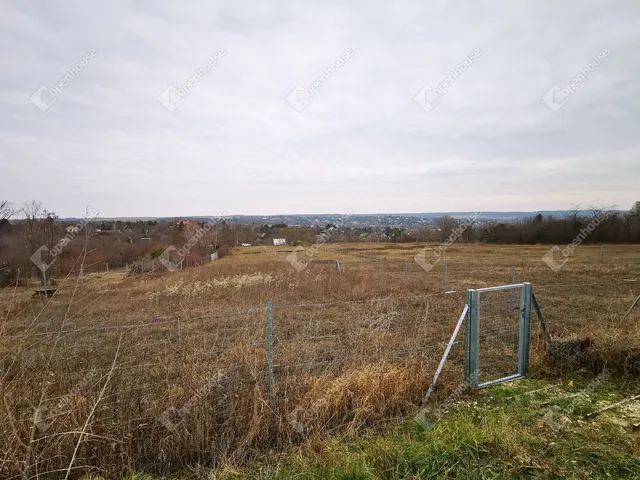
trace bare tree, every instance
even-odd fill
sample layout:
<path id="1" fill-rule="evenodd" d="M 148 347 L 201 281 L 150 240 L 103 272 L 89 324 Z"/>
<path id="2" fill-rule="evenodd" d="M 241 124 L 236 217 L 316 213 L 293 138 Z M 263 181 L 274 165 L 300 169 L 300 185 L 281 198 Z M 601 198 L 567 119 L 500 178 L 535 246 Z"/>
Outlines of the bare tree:
<path id="1" fill-rule="evenodd" d="M 20 235 L 27 254 L 27 260 L 29 263 L 31 257 L 40 247 L 45 246 L 51 251 L 58 237 L 58 228 L 55 222 L 57 218 L 54 212 L 50 212 L 43 208 L 39 201 L 33 200 L 25 203 L 20 211 L 23 217 L 23 220 L 20 225 Z M 46 276 L 51 276 L 49 271 Z"/>
<path id="2" fill-rule="evenodd" d="M 7 221 L 14 215 L 15 215 L 16 211 L 12 203 L 6 200 L 0 200 L 0 223 Z"/>
<path id="3" fill-rule="evenodd" d="M 440 232 L 440 241 L 444 241 L 450 237 L 454 229 L 457 228 L 460 222 L 456 219 L 449 215 L 445 215 L 436 219 L 435 224 L 439 228 Z"/>

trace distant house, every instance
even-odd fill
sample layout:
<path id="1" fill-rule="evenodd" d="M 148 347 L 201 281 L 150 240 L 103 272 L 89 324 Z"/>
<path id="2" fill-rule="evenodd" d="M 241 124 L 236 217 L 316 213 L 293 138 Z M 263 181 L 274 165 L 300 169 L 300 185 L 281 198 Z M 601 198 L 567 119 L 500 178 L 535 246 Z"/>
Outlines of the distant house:
<path id="1" fill-rule="evenodd" d="M 286 244 L 286 239 L 273 239 L 273 245 L 276 246 L 285 246 Z"/>
<path id="2" fill-rule="evenodd" d="M 181 220 L 176 220 L 175 223 L 176 226 L 178 226 L 181 224 L 184 226 L 188 226 L 186 225 L 197 223 L 189 220 L 185 220 L 179 221 Z"/>
<path id="3" fill-rule="evenodd" d="M 79 232 L 79 228 L 78 227 L 74 225 L 69 225 L 71 226 L 67 226 L 66 229 L 67 233 L 71 233 L 76 234 Z"/>

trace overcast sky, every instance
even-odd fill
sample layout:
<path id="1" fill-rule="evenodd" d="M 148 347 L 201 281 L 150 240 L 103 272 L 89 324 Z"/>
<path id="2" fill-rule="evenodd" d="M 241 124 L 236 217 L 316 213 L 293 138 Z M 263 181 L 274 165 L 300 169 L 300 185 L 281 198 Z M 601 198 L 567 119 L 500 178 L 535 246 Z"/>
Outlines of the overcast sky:
<path id="1" fill-rule="evenodd" d="M 220 210 L 235 214 L 402 212 L 567 209 L 575 205 L 629 207 L 640 198 L 640 1 L 486 1 L 300 2 L 133 0 L 89 1 L 2 0 L 0 8 L 0 197 L 18 204 L 34 198 L 61 216 L 81 216 L 88 204 L 103 216 L 211 215 Z M 191 85 L 189 94 L 170 92 L 172 112 L 159 98 L 171 84 L 180 89 L 207 62 L 213 66 Z M 335 70 L 310 98 L 305 92 L 329 68 Z M 70 69 L 77 72 L 53 97 L 51 92 Z M 435 88 L 449 78 L 445 93 L 438 97 L 423 88 Z M 565 89 L 582 71 L 586 72 L 572 93 Z M 555 84 L 560 88 L 548 104 L 542 98 Z"/>

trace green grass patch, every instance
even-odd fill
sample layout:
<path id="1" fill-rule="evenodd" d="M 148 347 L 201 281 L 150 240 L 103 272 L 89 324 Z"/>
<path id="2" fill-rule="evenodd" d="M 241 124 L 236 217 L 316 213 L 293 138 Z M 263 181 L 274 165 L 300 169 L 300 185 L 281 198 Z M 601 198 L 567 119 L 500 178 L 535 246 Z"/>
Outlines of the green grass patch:
<path id="1" fill-rule="evenodd" d="M 552 383 L 528 379 L 492 387 L 465 398 L 455 405 L 448 406 L 444 415 L 430 417 L 428 412 L 423 416 L 385 432 L 370 432 L 355 438 L 327 438 L 315 437 L 283 454 L 268 457 L 245 468 L 224 469 L 209 472 L 207 477 L 193 476 L 182 478 L 307 480 L 326 479 L 342 480 L 459 479 L 559 479 L 563 478 L 596 479 L 640 479 L 640 432 L 634 432 L 621 423 L 622 412 L 603 415 L 592 421 L 584 421 L 584 414 L 640 391 L 640 380 L 629 383 L 609 379 L 593 384 L 597 377 L 576 376 L 556 381 L 557 387 L 544 389 Z M 127 480 L 152 480 L 145 477 L 132 477 Z"/>

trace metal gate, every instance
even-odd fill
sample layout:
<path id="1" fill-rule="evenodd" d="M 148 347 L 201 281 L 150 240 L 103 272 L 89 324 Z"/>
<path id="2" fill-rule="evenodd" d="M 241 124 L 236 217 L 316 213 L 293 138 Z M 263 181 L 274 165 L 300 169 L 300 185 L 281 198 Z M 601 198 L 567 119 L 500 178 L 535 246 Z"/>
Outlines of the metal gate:
<path id="1" fill-rule="evenodd" d="M 532 283 L 523 283 L 477 289 L 467 290 L 467 303 L 468 307 L 465 344 L 465 376 L 467 385 L 472 388 L 479 388 L 520 378 L 526 375 L 530 351 L 531 327 Z"/>

